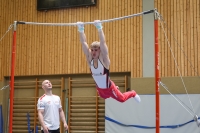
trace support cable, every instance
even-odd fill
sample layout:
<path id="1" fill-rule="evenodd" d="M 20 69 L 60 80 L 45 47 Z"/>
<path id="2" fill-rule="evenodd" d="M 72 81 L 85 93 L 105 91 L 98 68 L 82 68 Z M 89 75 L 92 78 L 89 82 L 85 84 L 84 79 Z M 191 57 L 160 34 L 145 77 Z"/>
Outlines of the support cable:
<path id="1" fill-rule="evenodd" d="M 2 40 L 8 32 L 12 29 L 13 25 L 14 24 L 11 24 L 8 29 L 5 33 L 0 39 L 0 43 Z"/>
<path id="2" fill-rule="evenodd" d="M 174 95 L 169 91 L 168 87 L 165 84 L 160 81 L 160 84 L 164 89 L 166 89 L 167 92 L 168 92 L 174 99 L 177 100 L 178 103 L 191 115 L 194 116 L 193 114 L 197 115 L 186 105 L 179 98 Z M 186 107 L 188 107 L 186 108 Z M 189 110 L 188 110 L 189 109 Z M 190 111 L 189 110 L 190 110 Z"/>
<path id="3" fill-rule="evenodd" d="M 187 95 L 189 101 L 192 108 L 193 112 L 195 112 L 194 109 L 194 108 L 191 101 L 190 97 L 189 97 L 187 89 L 183 79 L 182 75 L 178 66 L 178 64 L 172 49 L 166 34 L 166 31 L 165 31 L 162 23 L 160 21 L 161 26 L 165 36 L 165 38 L 167 41 L 167 43 L 170 49 L 171 54 L 174 60 L 176 68 L 177 68 L 179 74 L 183 85 Z"/>
<path id="4" fill-rule="evenodd" d="M 173 38 L 178 46 L 180 47 L 180 49 L 187 60 L 189 62 L 190 66 L 194 71 L 197 75 L 198 78 L 200 78 L 200 76 L 198 72 L 194 67 L 192 64 L 192 63 L 189 59 L 186 53 L 178 42 L 178 41 L 175 37 L 174 35 L 169 29 L 166 23 L 166 22 L 162 16 L 163 15 L 160 15 L 160 19 L 164 24 L 164 28 L 165 26 L 170 33 Z M 197 29 L 197 36 L 198 34 L 198 27 Z"/>

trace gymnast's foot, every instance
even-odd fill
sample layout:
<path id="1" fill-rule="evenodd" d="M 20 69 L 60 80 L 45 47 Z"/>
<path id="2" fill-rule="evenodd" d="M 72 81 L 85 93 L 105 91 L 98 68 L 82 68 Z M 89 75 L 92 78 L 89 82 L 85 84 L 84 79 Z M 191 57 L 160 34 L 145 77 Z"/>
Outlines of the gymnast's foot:
<path id="1" fill-rule="evenodd" d="M 136 102 L 140 103 L 138 102 L 142 102 L 141 101 L 140 97 L 137 93 L 134 98 L 136 101 Z"/>

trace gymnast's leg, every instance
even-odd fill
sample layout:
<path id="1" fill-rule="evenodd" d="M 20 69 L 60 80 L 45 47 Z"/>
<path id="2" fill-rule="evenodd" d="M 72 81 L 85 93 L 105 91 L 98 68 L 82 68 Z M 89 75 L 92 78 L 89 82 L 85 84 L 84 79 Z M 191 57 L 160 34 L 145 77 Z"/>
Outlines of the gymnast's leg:
<path id="1" fill-rule="evenodd" d="M 115 85 L 114 82 L 111 81 L 110 92 L 110 96 L 120 102 L 124 102 L 130 98 L 133 98 L 138 102 L 142 101 L 141 100 L 139 96 L 134 90 L 123 93 L 122 94 L 118 88 L 119 87 Z"/>

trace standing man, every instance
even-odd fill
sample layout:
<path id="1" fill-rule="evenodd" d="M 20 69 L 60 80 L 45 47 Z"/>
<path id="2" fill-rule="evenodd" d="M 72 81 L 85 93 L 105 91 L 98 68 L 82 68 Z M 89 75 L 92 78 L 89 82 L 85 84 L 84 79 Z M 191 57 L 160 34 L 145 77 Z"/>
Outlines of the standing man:
<path id="1" fill-rule="evenodd" d="M 61 119 L 64 125 L 65 130 L 68 130 L 68 126 L 66 122 L 65 117 L 61 104 L 60 97 L 52 94 L 52 85 L 50 81 L 48 80 L 44 80 L 42 83 L 42 87 L 44 90 L 45 94 L 38 99 L 38 103 L 37 106 L 39 122 L 40 122 L 41 126 L 42 133 L 60 133 L 60 128 L 59 130 L 60 124 L 60 119 Z"/>
<path id="2" fill-rule="evenodd" d="M 87 63 L 91 71 L 92 76 L 94 80 L 96 83 L 96 88 L 98 92 L 100 97 L 104 98 L 104 99 L 112 97 L 113 98 L 120 102 L 124 102 L 130 98 L 135 98 L 136 101 L 139 102 L 141 101 L 139 95 L 133 90 L 128 92 L 122 93 L 120 92 L 118 87 L 116 86 L 114 82 L 110 80 L 109 74 L 110 58 L 109 60 L 108 48 L 105 41 L 105 37 L 102 28 L 103 28 L 102 25 L 99 20 L 95 20 L 94 23 L 95 27 L 97 28 L 100 41 L 100 42 L 95 41 L 90 45 L 90 49 L 86 41 L 86 37 L 84 31 L 84 26 L 83 22 L 77 22 L 78 28 L 78 30 L 80 34 L 80 43 L 81 41 L 83 51 L 86 56 Z"/>

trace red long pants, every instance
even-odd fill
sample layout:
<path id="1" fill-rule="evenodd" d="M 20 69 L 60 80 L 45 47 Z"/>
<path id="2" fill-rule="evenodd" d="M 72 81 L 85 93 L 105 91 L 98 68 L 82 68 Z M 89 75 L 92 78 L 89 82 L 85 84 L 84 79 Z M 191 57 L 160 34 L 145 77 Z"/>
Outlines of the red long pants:
<path id="1" fill-rule="evenodd" d="M 122 93 L 120 91 L 116 86 L 113 81 L 109 82 L 111 83 L 110 88 L 102 89 L 97 86 L 96 90 L 97 89 L 99 96 L 105 99 L 108 98 L 113 97 L 111 98 L 115 99 L 120 102 L 124 102 L 130 98 L 133 97 L 135 97 L 136 93 L 134 90 L 128 92 Z"/>

